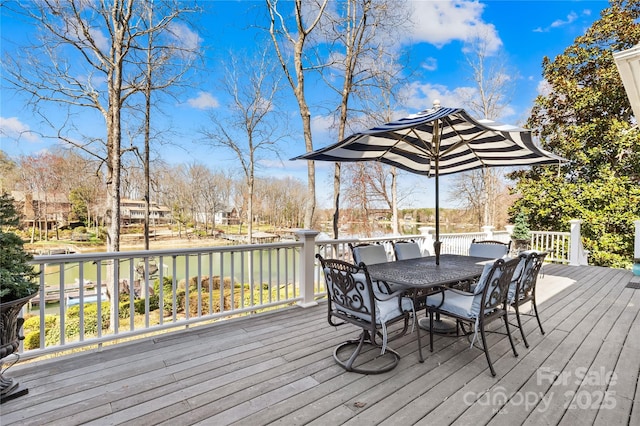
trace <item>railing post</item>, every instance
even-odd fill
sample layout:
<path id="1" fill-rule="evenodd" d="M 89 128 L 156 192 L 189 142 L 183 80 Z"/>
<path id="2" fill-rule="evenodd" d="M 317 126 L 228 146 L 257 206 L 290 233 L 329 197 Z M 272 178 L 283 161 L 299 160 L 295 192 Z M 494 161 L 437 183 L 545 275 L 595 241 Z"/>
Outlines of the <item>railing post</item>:
<path id="1" fill-rule="evenodd" d="M 581 240 L 581 224 L 583 221 L 579 219 L 570 220 L 571 229 L 570 232 L 570 250 L 569 265 L 572 266 L 587 265 L 588 263 L 583 248 Z"/>
<path id="2" fill-rule="evenodd" d="M 505 229 L 509 235 L 510 237 L 513 233 L 513 231 L 515 227 L 515 225 L 505 225 Z"/>
<path id="3" fill-rule="evenodd" d="M 634 250 L 634 259 L 640 259 L 640 220 L 636 220 L 634 221 L 635 227 L 635 231 Z"/>
<path id="4" fill-rule="evenodd" d="M 300 290 L 303 300 L 297 304 L 302 307 L 307 307 L 316 306 L 317 304 L 314 299 L 314 275 L 315 253 L 315 238 L 319 233 L 318 231 L 310 230 L 300 230 L 296 232 L 296 234 L 299 240 L 303 242 L 303 246 L 300 253 Z"/>
<path id="5" fill-rule="evenodd" d="M 424 236 L 421 248 L 424 254 L 425 248 L 429 252 L 430 256 L 435 254 L 434 247 L 434 240 L 433 236 L 435 232 L 435 227 L 423 226 L 425 227 L 419 227 L 418 229 L 422 236 Z"/>
<path id="6" fill-rule="evenodd" d="M 634 252 L 634 257 L 632 265 L 632 270 L 635 276 L 640 276 L 640 220 L 634 220 L 635 228 Z"/>
<path id="7" fill-rule="evenodd" d="M 486 225 L 481 227 L 482 231 L 485 235 L 485 239 L 488 240 L 492 240 L 493 238 L 493 232 L 494 226 L 488 225 Z"/>

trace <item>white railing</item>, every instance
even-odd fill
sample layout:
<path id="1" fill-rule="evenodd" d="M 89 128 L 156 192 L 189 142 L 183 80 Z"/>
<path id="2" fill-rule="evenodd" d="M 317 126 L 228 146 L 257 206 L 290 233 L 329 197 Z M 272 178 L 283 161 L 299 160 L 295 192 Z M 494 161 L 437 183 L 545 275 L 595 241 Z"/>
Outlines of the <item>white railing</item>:
<path id="1" fill-rule="evenodd" d="M 569 262 L 571 232 L 549 232 L 531 231 L 531 248 L 540 251 L 547 251 L 548 253 L 546 260 L 550 262 L 568 264 Z"/>
<path id="2" fill-rule="evenodd" d="M 182 249 L 127 252 L 36 256 L 32 262 L 40 272 L 40 292 L 23 311 L 26 321 L 24 327 L 26 340 L 20 350 L 23 357 L 29 358 L 82 347 L 99 346 L 105 343 L 149 333 L 273 309 L 294 304 L 302 306 L 316 305 L 316 300 L 326 296 L 323 280 L 314 255 L 319 253 L 328 258 L 339 258 L 353 262 L 348 244 L 379 243 L 385 246 L 389 260 L 394 260 L 392 242 L 400 240 L 413 240 L 419 243 L 425 252 L 433 253 L 433 234 L 426 227 L 421 234 L 413 235 L 327 240 L 316 240 L 317 231 L 298 231 L 298 241 L 264 244 Z M 570 233 L 533 232 L 531 248 L 551 251 L 548 261 L 567 263 L 571 244 Z M 508 232 L 441 234 L 442 253 L 466 255 L 472 239 L 509 240 Z M 129 303 L 132 294 L 134 303 Z"/>
<path id="3" fill-rule="evenodd" d="M 36 256 L 32 262 L 40 272 L 40 292 L 25 309 L 27 314 L 35 305 L 38 329 L 38 333 L 29 333 L 32 326 L 28 318 L 24 326 L 27 349 L 24 355 L 37 356 L 85 346 L 96 345 L 121 338 L 244 314 L 294 303 L 301 300 L 298 278 L 301 242 L 148 251 Z M 112 311 L 109 306 L 119 307 Z M 132 294 L 134 303 L 129 303 Z"/>

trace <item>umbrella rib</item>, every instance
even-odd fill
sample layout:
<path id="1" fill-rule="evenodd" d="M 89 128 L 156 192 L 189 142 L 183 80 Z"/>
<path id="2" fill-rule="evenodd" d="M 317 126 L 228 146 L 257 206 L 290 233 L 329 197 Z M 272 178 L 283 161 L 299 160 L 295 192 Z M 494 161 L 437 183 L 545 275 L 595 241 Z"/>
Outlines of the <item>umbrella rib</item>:
<path id="1" fill-rule="evenodd" d="M 422 147 L 415 145 L 416 147 L 426 154 L 432 156 L 430 157 L 435 158 L 436 154 L 436 152 L 432 149 L 434 148 L 432 144 L 428 144 L 422 139 L 418 133 L 417 133 L 415 128 L 411 128 L 411 132 L 414 134 L 416 139 L 420 141 L 423 145 Z"/>
<path id="2" fill-rule="evenodd" d="M 448 117 L 443 117 L 442 120 L 447 122 L 449 126 L 458 137 L 460 140 L 441 153 L 441 157 L 452 151 L 456 149 L 462 145 L 466 145 L 470 142 L 475 140 L 488 132 L 486 129 L 476 134 L 472 137 L 466 141 L 464 138 L 453 125 L 450 121 Z M 484 162 L 481 157 L 478 156 L 475 150 L 470 149 L 470 151 L 476 158 L 480 163 L 484 165 Z"/>
<path id="3" fill-rule="evenodd" d="M 407 135 L 401 135 L 395 132 L 390 132 L 388 133 L 394 137 L 389 139 L 395 140 L 394 144 L 386 150 L 384 152 L 385 154 L 389 152 L 394 148 L 397 147 L 400 142 L 405 142 L 415 147 L 420 151 L 426 154 L 428 156 L 433 154 L 427 150 L 423 148 L 427 148 L 425 142 L 416 134 L 414 129 L 411 129 L 411 132 L 415 134 L 417 140 L 419 140 L 426 147 L 422 147 L 405 140 L 406 137 L 410 135 L 406 134 Z M 380 156 L 381 158 L 384 154 Z"/>

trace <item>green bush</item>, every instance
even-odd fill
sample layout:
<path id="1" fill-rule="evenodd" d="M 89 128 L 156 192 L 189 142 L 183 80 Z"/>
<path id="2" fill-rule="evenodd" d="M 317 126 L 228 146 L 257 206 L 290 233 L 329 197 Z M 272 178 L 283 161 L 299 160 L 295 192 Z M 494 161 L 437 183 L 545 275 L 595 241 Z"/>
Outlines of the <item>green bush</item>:
<path id="1" fill-rule="evenodd" d="M 530 230 L 527 217 L 524 212 L 519 212 L 515 218 L 514 229 L 513 227 L 512 238 L 516 240 L 526 240 L 530 239 Z"/>
<path id="2" fill-rule="evenodd" d="M 38 349 L 40 344 L 40 333 L 39 329 L 36 331 L 31 331 L 27 333 L 26 330 L 24 334 L 25 338 L 23 342 L 23 345 L 25 350 L 29 350 Z"/>
<path id="3" fill-rule="evenodd" d="M 103 302 L 101 309 L 101 321 L 98 321 L 98 304 L 90 304 L 85 306 L 84 317 L 85 322 L 84 325 L 85 334 L 97 335 L 100 327 L 101 330 L 108 329 L 110 320 L 110 302 Z"/>
<path id="4" fill-rule="evenodd" d="M 36 315 L 37 316 L 31 316 L 25 319 L 23 326 L 23 330 L 25 338 L 23 343 L 25 350 L 39 349 L 40 345 L 40 317 Z M 56 330 L 59 326 L 58 316 L 50 314 L 46 314 L 45 317 L 45 336 L 52 330 Z M 59 335 L 57 339 L 55 344 L 59 344 Z M 46 344 L 46 337 L 45 342 Z"/>
<path id="5" fill-rule="evenodd" d="M 48 329 L 46 330 L 45 335 L 45 347 L 60 345 L 60 332 L 59 327 L 53 327 L 55 328 Z"/>
<path id="6" fill-rule="evenodd" d="M 159 309 L 159 294 L 155 293 L 156 294 L 151 295 L 148 297 L 149 301 L 149 309 L 150 311 L 154 311 Z"/>
<path id="7" fill-rule="evenodd" d="M 165 315 L 171 315 L 173 312 L 173 296 L 170 292 L 164 294 L 163 299 L 163 307 Z M 186 293 L 184 289 L 177 291 L 176 296 L 176 312 L 184 312 L 185 307 L 185 303 Z"/>
<path id="8" fill-rule="evenodd" d="M 66 319 L 65 324 L 65 338 L 70 339 L 75 336 L 79 336 L 80 332 L 80 318 L 75 316 Z"/>
<path id="9" fill-rule="evenodd" d="M 28 333 L 40 330 L 40 317 L 37 315 L 26 318 L 24 323 L 23 328 L 25 335 Z M 58 316 L 50 314 L 45 314 L 45 330 L 49 328 L 58 327 Z"/>
<path id="10" fill-rule="evenodd" d="M 145 304 L 146 304 L 145 299 L 137 299 L 135 300 L 134 301 L 134 310 L 136 314 L 143 315 L 146 313 Z M 153 296 L 149 298 L 149 312 L 154 311 L 158 309 L 158 305 L 157 301 L 159 300 L 157 296 L 153 297 Z M 152 304 L 152 299 L 155 303 L 155 307 L 154 308 L 154 304 Z"/>
<path id="11" fill-rule="evenodd" d="M 123 302 L 122 301 L 119 303 L 118 316 L 121 319 L 126 319 L 130 318 L 130 304 L 128 298 L 127 299 L 127 300 Z"/>

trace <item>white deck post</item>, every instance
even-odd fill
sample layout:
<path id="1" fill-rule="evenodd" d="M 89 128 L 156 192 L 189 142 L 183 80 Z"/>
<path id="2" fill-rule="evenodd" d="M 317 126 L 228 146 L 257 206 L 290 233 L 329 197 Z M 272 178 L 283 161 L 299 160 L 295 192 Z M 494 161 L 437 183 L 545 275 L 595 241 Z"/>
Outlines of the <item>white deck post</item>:
<path id="1" fill-rule="evenodd" d="M 634 221 L 635 227 L 635 231 L 634 250 L 634 259 L 640 259 L 640 220 L 636 220 Z"/>
<path id="2" fill-rule="evenodd" d="M 422 242 L 421 248 L 422 254 L 426 249 L 430 255 L 435 255 L 434 247 L 433 242 L 434 244 L 434 239 L 435 227 L 423 226 L 425 227 L 419 227 L 418 229 L 424 238 Z"/>
<path id="3" fill-rule="evenodd" d="M 572 266 L 586 265 L 587 263 L 584 258 L 582 242 L 581 241 L 581 224 L 583 221 L 579 219 L 570 220 L 571 227 L 570 234 L 570 250 L 569 265 Z"/>
<path id="4" fill-rule="evenodd" d="M 510 237 L 513 233 L 513 231 L 515 227 L 515 225 L 505 225 L 505 229 L 506 231 L 509 235 Z"/>
<path id="5" fill-rule="evenodd" d="M 297 303 L 300 307 L 307 307 L 315 306 L 318 304 L 314 299 L 314 276 L 315 254 L 315 238 L 319 233 L 318 231 L 310 230 L 300 230 L 295 233 L 303 244 L 300 254 L 300 290 L 303 300 Z"/>
<path id="6" fill-rule="evenodd" d="M 481 227 L 482 231 L 485 235 L 485 239 L 488 240 L 492 240 L 493 238 L 493 232 L 494 226 L 488 225 L 486 225 Z"/>

